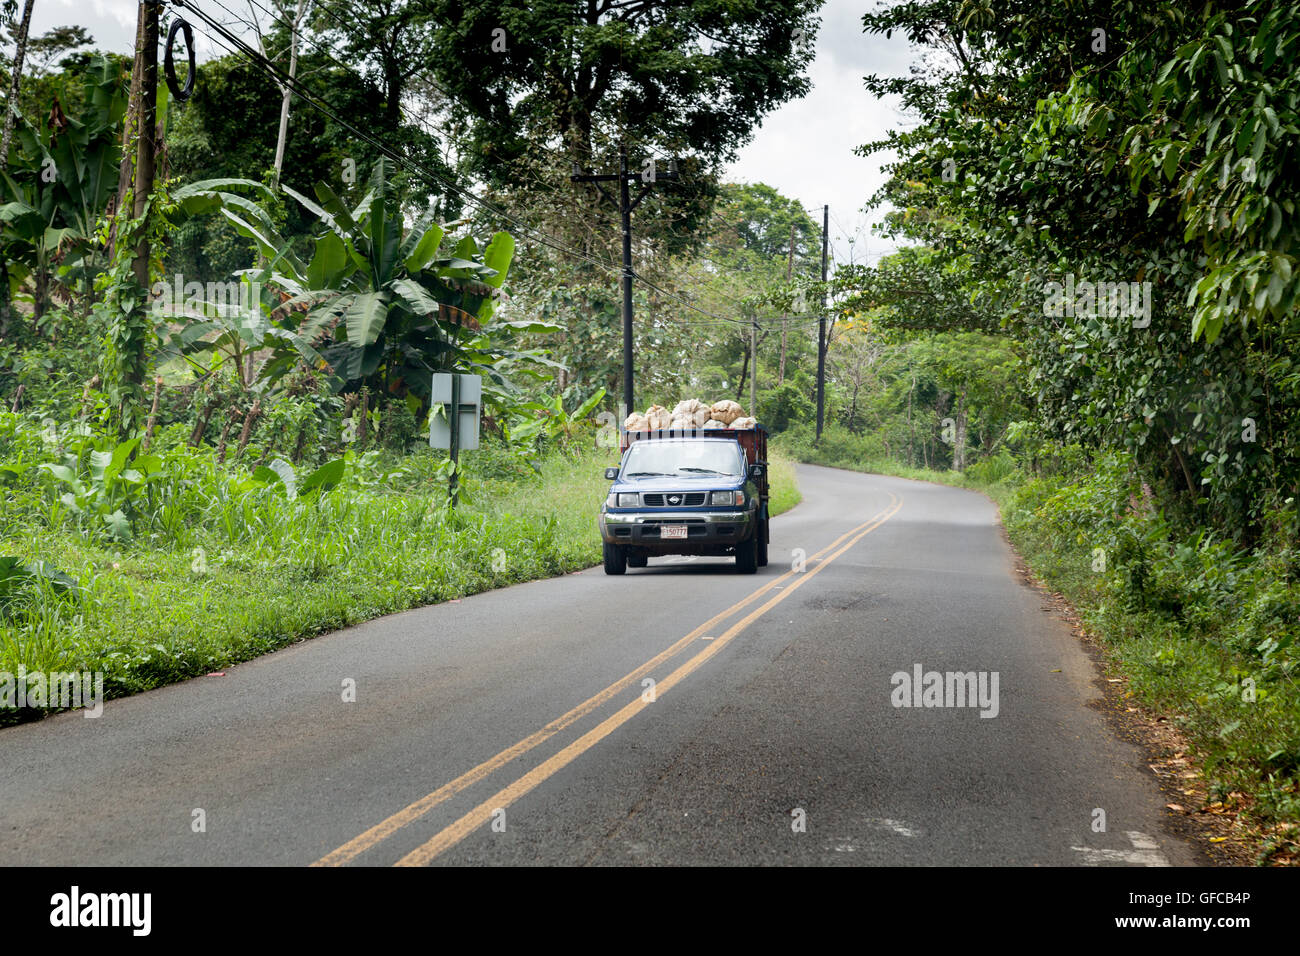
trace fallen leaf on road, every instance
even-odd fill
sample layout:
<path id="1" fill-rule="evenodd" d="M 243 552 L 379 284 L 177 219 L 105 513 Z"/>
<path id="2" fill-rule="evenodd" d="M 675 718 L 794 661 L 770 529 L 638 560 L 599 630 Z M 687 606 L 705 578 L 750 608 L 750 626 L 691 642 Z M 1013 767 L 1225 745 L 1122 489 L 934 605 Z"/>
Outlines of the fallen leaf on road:
<path id="1" fill-rule="evenodd" d="M 223 672 L 211 672 L 206 675 L 212 677 L 221 677 L 226 676 L 226 672 L 222 671 Z"/>
<path id="2" fill-rule="evenodd" d="M 1166 808 L 1174 811 L 1182 813 L 1187 813 L 1186 809 L 1182 806 L 1174 803 L 1166 804 Z"/>

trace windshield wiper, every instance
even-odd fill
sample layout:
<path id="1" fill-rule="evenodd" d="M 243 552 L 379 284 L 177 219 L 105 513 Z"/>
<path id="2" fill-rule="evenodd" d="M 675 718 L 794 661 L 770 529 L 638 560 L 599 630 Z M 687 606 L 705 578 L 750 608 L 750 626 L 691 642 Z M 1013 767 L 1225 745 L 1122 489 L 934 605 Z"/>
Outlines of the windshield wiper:
<path id="1" fill-rule="evenodd" d="M 692 472 L 704 474 L 724 476 L 733 476 L 729 473 L 722 472 L 711 469 L 691 467 L 684 467 L 679 469 L 679 472 Z"/>
<path id="2" fill-rule="evenodd" d="M 648 476 L 665 477 L 670 477 L 672 476 L 665 473 L 655 472 L 629 472 L 622 477 L 644 477 Z"/>

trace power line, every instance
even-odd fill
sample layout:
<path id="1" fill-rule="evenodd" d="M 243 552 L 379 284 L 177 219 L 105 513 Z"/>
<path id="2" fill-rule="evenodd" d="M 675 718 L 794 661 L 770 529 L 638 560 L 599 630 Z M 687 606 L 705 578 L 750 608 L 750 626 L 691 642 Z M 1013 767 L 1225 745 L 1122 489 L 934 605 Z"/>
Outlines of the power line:
<path id="1" fill-rule="evenodd" d="M 679 295 L 655 286 L 656 290 L 681 302 L 688 308 L 721 321 L 747 328 L 751 322 L 746 320 L 717 316 L 699 309 Z M 644 140 L 624 131 L 622 135 L 628 140 L 641 146 L 648 151 L 674 165 L 678 159 Z M 442 136 L 448 140 L 455 139 L 446 128 L 437 124 L 430 124 L 422 118 L 413 115 L 398 104 L 405 118 L 430 132 L 429 126 L 433 125 Z M 355 41 L 357 36 L 351 33 L 329 5 L 318 3 L 315 8 L 338 24 L 343 33 Z M 312 40 L 315 49 L 343 70 L 349 70 L 321 41 Z M 255 5 L 275 21 L 279 20 L 291 33 L 295 31 L 287 18 L 279 17 L 257 0 L 247 0 L 251 4 Z M 426 70 L 419 70 L 411 76 L 424 76 L 431 86 L 449 100 L 454 98 L 430 76 Z M 558 187 L 533 174 L 529 177 L 540 186 L 550 191 L 551 195 L 557 197 L 562 195 Z M 722 217 L 719 211 L 714 209 L 712 214 L 724 225 L 733 230 L 742 242 L 746 241 L 737 224 L 730 223 Z M 212 0 L 237 21 L 256 28 L 255 24 L 249 23 L 237 15 L 220 0 Z M 682 239 L 682 234 L 668 226 L 665 231 Z M 643 276 L 637 275 L 645 285 L 651 285 Z M 608 266 L 612 269 L 616 266 L 611 261 Z M 307 39 L 305 34 L 299 33 L 300 38 Z"/>
<path id="2" fill-rule="evenodd" d="M 406 156 L 348 122 L 328 105 L 306 90 L 296 79 L 290 78 L 259 51 L 253 49 L 205 11 L 189 2 L 188 8 L 226 41 L 220 44 L 235 55 L 242 55 L 288 90 L 393 161 L 426 180 L 457 194 L 555 250 L 579 258 L 608 271 L 613 271 L 613 264 L 600 261 L 586 253 L 568 246 L 561 241 L 515 217 L 463 187 L 446 179 L 417 161 Z M 646 286 L 680 303 L 690 310 L 715 321 L 745 327 L 752 321 L 718 315 L 701 308 L 679 294 L 663 288 L 637 275 Z M 213 1 L 238 21 L 244 22 L 218 0 Z M 333 62 L 346 69 L 335 57 L 327 54 Z"/>
<path id="3" fill-rule="evenodd" d="M 350 123 L 328 105 L 307 91 L 294 79 L 289 78 L 285 73 L 204 11 L 191 2 L 186 7 L 222 36 L 261 69 L 271 75 L 286 88 L 360 139 L 372 145 L 378 152 L 425 179 L 455 193 L 535 238 L 545 245 L 603 268 L 607 265 L 581 251 L 568 247 L 560 241 L 520 220 L 455 183 L 448 180 L 418 161 L 406 156 Z"/>

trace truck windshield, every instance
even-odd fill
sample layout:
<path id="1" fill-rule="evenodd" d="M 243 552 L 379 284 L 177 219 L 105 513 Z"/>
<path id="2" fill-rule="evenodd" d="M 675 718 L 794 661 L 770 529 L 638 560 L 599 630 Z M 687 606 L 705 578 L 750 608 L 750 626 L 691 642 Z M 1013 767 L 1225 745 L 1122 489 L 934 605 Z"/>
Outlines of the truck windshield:
<path id="1" fill-rule="evenodd" d="M 643 441 L 632 444 L 623 471 L 624 477 L 658 476 L 705 477 L 718 475 L 738 477 L 744 474 L 742 456 L 737 445 L 714 441 L 698 441 L 664 442 Z"/>

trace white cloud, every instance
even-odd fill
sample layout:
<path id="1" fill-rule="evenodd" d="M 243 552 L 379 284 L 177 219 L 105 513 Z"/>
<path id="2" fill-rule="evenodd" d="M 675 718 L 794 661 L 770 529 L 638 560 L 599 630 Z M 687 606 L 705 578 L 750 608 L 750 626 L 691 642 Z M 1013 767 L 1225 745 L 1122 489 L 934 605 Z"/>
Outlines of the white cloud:
<path id="1" fill-rule="evenodd" d="M 94 39 L 96 48 L 125 55 L 133 54 L 137 6 L 132 0 L 42 0 L 33 7 L 30 35 L 38 36 L 57 26 L 81 25 Z"/>

